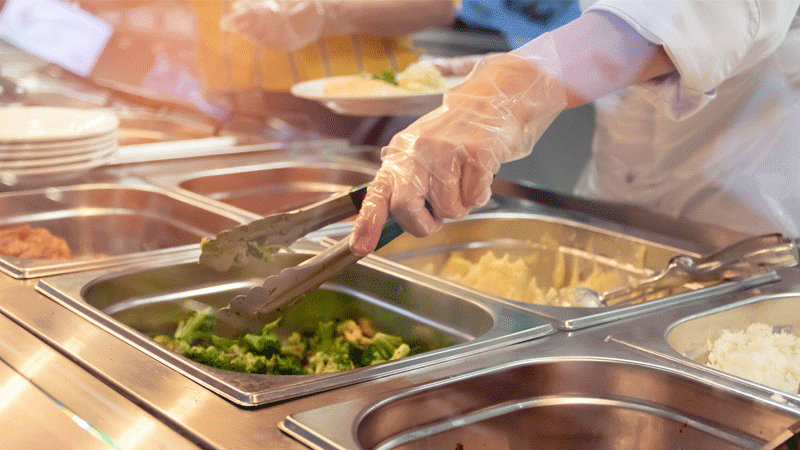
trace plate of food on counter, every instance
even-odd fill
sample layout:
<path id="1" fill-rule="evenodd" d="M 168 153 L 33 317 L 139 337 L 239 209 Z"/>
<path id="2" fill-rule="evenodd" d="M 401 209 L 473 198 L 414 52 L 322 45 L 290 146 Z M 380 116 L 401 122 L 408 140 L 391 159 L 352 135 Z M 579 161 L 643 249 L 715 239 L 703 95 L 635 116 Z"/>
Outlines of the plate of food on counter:
<path id="1" fill-rule="evenodd" d="M 317 101 L 338 114 L 360 116 L 389 116 L 422 115 L 436 108 L 441 104 L 444 91 L 459 84 L 465 78 L 461 77 L 444 77 L 433 65 L 424 63 L 415 63 L 400 72 L 386 71 L 376 74 L 365 73 L 353 75 L 329 77 L 301 82 L 291 87 L 292 94 L 298 97 Z"/>

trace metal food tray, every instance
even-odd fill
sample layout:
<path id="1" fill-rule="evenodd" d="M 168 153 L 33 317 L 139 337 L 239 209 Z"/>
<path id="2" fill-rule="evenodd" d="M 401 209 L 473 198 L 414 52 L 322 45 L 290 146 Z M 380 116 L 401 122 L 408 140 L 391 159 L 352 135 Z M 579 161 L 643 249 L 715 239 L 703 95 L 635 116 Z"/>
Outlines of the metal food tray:
<path id="1" fill-rule="evenodd" d="M 152 176 L 146 176 L 147 180 L 164 187 L 188 194 L 212 199 L 261 216 L 293 210 L 313 203 L 356 186 L 372 181 L 377 169 L 376 165 L 362 162 L 348 161 L 304 161 L 299 158 L 217 169 L 199 168 L 185 172 L 175 172 Z"/>
<path id="2" fill-rule="evenodd" d="M 622 328 L 610 331 L 609 340 L 632 348 L 674 365 L 685 366 L 702 373 L 704 377 L 736 386 L 746 386 L 757 391 L 764 398 L 775 399 L 796 408 L 800 408 L 800 395 L 781 391 L 707 366 L 708 344 L 719 338 L 723 330 L 741 331 L 756 322 L 774 326 L 791 326 L 795 335 L 800 328 L 800 272 L 797 268 L 781 269 L 781 281 L 762 287 L 683 305 L 664 311 L 657 315 L 649 315 Z"/>
<path id="3" fill-rule="evenodd" d="M 340 373 L 297 376 L 248 374 L 217 369 L 197 363 L 167 350 L 148 336 L 153 333 L 172 333 L 179 320 L 184 319 L 193 311 L 206 306 L 223 307 L 234 297 L 263 280 L 263 275 L 237 269 L 221 273 L 197 264 L 197 253 L 186 255 L 186 261 L 172 264 L 157 264 L 129 270 L 84 272 L 51 277 L 39 281 L 37 289 L 72 311 L 84 317 L 130 345 L 231 402 L 243 406 L 255 406 L 386 376 L 553 333 L 555 328 L 545 320 L 519 309 L 497 302 L 472 299 L 467 292 L 451 289 L 433 280 L 418 280 L 413 272 L 406 270 L 389 272 L 369 263 L 369 257 L 332 279 L 320 288 L 346 294 L 340 303 L 317 304 L 313 301 L 300 302 L 285 313 L 279 329 L 289 333 L 303 327 L 315 327 L 318 321 L 350 315 L 363 315 L 371 319 L 377 329 L 398 335 L 426 350 L 397 361 Z M 313 253 L 277 253 L 279 265 L 295 265 Z"/>
<path id="4" fill-rule="evenodd" d="M 32 278 L 131 263 L 135 261 L 183 251 L 198 246 L 202 237 L 213 235 L 247 221 L 247 217 L 235 213 L 232 208 L 215 208 L 207 201 L 202 202 L 137 180 L 128 180 L 123 183 L 93 183 L 62 187 L 0 193 L 0 229 L 28 224 L 35 228 L 44 228 L 67 242 L 74 258 L 68 260 L 38 260 L 0 255 L 0 270 L 15 278 Z"/>
<path id="5" fill-rule="evenodd" d="M 693 244 L 651 234 L 639 237 L 630 229 L 623 229 L 611 222 L 585 220 L 579 216 L 567 214 L 563 211 L 545 211 L 538 209 L 507 209 L 472 214 L 461 220 L 446 222 L 442 230 L 424 238 L 402 235 L 376 252 L 380 257 L 430 276 L 437 276 L 451 252 L 460 252 L 474 263 L 481 255 L 490 250 L 500 257 L 507 253 L 512 261 L 537 252 L 540 256 L 535 265 L 531 265 L 540 287 L 546 290 L 552 286 L 558 258 L 563 258 L 564 273 L 569 277 L 571 272 L 588 273 L 597 267 L 610 272 L 618 272 L 635 280 L 648 276 L 664 268 L 672 256 L 679 254 L 699 255 L 691 249 Z M 719 295 L 774 281 L 779 278 L 774 271 L 742 279 L 654 299 L 636 304 L 602 307 L 567 307 L 519 302 L 467 287 L 477 295 L 485 296 L 520 307 L 553 320 L 559 329 L 574 330 L 618 320 L 702 297 Z M 346 234 L 352 225 L 341 224 L 321 231 L 339 239 Z M 543 245 L 540 239 L 545 235 L 558 244 L 556 249 Z"/>
<path id="6" fill-rule="evenodd" d="M 583 450 L 628 448 L 645 449 L 685 448 L 690 449 L 758 449 L 800 419 L 800 411 L 772 402 L 755 399 L 748 391 L 725 388 L 676 368 L 645 361 L 634 354 L 604 345 L 600 334 L 566 339 L 563 332 L 552 339 L 532 341 L 494 353 L 492 366 L 370 397 L 328 405 L 289 415 L 279 425 L 282 430 L 312 448 L 323 450 L 521 449 L 526 448 L 562 450 L 567 442 L 570 449 Z"/>

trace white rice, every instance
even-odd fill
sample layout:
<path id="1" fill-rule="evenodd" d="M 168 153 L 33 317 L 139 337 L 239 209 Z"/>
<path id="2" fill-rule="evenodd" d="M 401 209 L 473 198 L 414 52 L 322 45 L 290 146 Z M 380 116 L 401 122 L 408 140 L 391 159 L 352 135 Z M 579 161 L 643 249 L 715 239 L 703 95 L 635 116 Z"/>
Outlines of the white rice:
<path id="1" fill-rule="evenodd" d="M 717 340 L 708 343 L 709 352 L 707 366 L 771 387 L 786 393 L 797 394 L 800 386 L 800 338 L 790 333 L 773 333 L 773 327 L 762 323 L 754 323 L 744 331 L 732 332 L 725 329 Z"/>

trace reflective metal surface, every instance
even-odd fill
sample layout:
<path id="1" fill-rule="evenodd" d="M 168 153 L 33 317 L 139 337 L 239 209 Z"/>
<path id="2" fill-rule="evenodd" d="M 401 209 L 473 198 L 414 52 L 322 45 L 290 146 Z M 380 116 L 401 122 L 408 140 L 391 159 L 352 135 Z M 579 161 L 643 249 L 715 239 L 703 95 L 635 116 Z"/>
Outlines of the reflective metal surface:
<path id="1" fill-rule="evenodd" d="M 621 327 L 610 332 L 610 340 L 624 345 L 658 360 L 701 373 L 703 377 L 738 387 L 744 386 L 757 392 L 760 396 L 784 403 L 795 408 L 800 407 L 800 395 L 784 392 L 706 366 L 709 343 L 719 338 L 723 330 L 740 331 L 757 322 L 775 326 L 793 326 L 800 323 L 800 314 L 796 306 L 800 298 L 800 272 L 794 269 L 784 269 L 779 272 L 782 280 L 749 290 L 705 299 L 646 316 L 641 319 L 647 326 L 632 328 Z"/>
<path id="2" fill-rule="evenodd" d="M 368 317 L 377 329 L 400 336 L 424 351 L 394 362 L 332 374 L 290 376 L 249 374 L 220 370 L 196 363 L 163 348 L 146 336 L 156 334 L 173 334 L 179 320 L 185 320 L 193 311 L 209 306 L 220 308 L 228 304 L 234 296 L 261 282 L 265 274 L 235 269 L 222 273 L 196 263 L 198 254 L 190 254 L 182 264 L 157 264 L 119 273 L 89 272 L 52 277 L 40 281 L 37 288 L 65 306 L 111 332 L 123 341 L 139 348 L 149 356 L 235 403 L 245 406 L 254 406 L 386 376 L 434 363 L 465 356 L 544 335 L 555 331 L 548 322 L 514 308 L 489 301 L 477 302 L 455 290 L 447 290 L 436 282 L 415 280 L 412 274 L 399 271 L 388 273 L 376 265 L 361 263 L 348 268 L 319 289 L 346 294 L 339 296 L 311 295 L 283 313 L 279 330 L 286 336 L 293 331 L 312 332 L 320 320 Z M 285 267 L 297 264 L 312 255 L 307 253 L 275 254 L 278 266 Z"/>
<path id="3" fill-rule="evenodd" d="M 219 201 L 256 214 L 260 216 L 297 209 L 353 187 L 371 181 L 374 177 L 376 166 L 354 160 L 347 162 L 336 162 L 292 160 L 266 162 L 258 165 L 233 167 L 213 170 L 206 168 L 196 172 L 147 177 L 158 185 L 169 186 Z"/>
<path id="4" fill-rule="evenodd" d="M 119 135 L 119 145 L 131 145 L 202 139 L 216 136 L 216 127 L 211 121 L 189 120 L 191 118 L 155 112 L 136 110 L 121 110 L 116 113 L 120 120 Z"/>
<path id="5" fill-rule="evenodd" d="M 141 182 L 130 181 L 125 183 L 96 183 L 4 193 L 0 193 L 0 228 L 9 228 L 26 224 L 36 228 L 44 228 L 54 235 L 65 240 L 73 256 L 72 260 L 46 261 L 0 255 L 0 270 L 16 278 L 31 278 L 118 265 L 197 247 L 202 237 L 210 236 L 244 222 L 248 219 L 230 211 L 188 198 Z"/>
<path id="6" fill-rule="evenodd" d="M 720 391 L 713 385 L 670 369 L 655 367 L 637 362 L 588 358 L 572 358 L 559 360 L 523 360 L 410 389 L 366 404 L 346 403 L 292 415 L 283 424 L 284 429 L 302 439 L 314 440 L 316 449 L 508 449 L 529 448 L 561 450 L 567 445 L 571 449 L 652 449 L 671 448 L 756 449 L 796 420 L 796 414 L 731 391 Z"/>
<path id="7" fill-rule="evenodd" d="M 449 448 L 452 442 L 437 439 L 466 436 L 480 448 L 523 446 L 538 439 L 546 449 L 557 436 L 600 449 L 614 438 L 631 448 L 670 448 L 669 436 L 687 448 L 758 448 L 800 417 L 800 399 L 712 370 L 689 358 L 711 329 L 751 310 L 723 313 L 725 306 L 747 304 L 753 298 L 800 292 L 798 270 L 782 270 L 757 283 L 633 311 L 608 309 L 610 316 L 570 317 L 497 298 L 425 274 L 401 262 L 374 255 L 360 264 L 350 277 L 327 286 L 347 293 L 346 301 L 323 308 L 299 308 L 290 316 L 299 326 L 337 308 L 352 308 L 373 314 L 388 326 L 443 347 L 426 352 L 410 364 L 386 365 L 386 372 L 364 370 L 288 383 L 266 376 L 245 380 L 229 373 L 214 373 L 155 346 L 145 332 L 166 330 L 191 310 L 192 301 L 219 302 L 260 278 L 208 274 L 196 266 L 196 247 L 114 265 L 85 267 L 70 273 L 25 280 L 0 274 L 0 360 L 122 448 L 283 449 L 379 446 Z M 477 246 L 494 245 L 515 250 L 542 230 L 563 229 L 564 249 L 571 259 L 591 255 L 578 253 L 580 240 L 594 235 L 613 258 L 595 258 L 597 263 L 613 263 L 615 254 L 642 242 L 653 247 L 654 256 L 674 250 L 703 255 L 733 241 L 728 234 L 642 214 L 633 209 L 561 196 L 524 186 L 495 186 L 493 200 L 479 214 L 503 220 L 469 230 Z M 227 196 L 265 187 L 256 176 L 275 168 L 322 167 L 372 173 L 375 168 L 353 153 L 354 159 L 330 158 L 331 146 L 307 144 L 295 154 L 288 145 L 248 153 L 114 166 L 92 174 L 117 186 L 139 186 L 136 176 L 206 209 L 252 220 L 261 214 L 207 196 Z M 232 381 L 241 384 L 236 395 L 276 387 L 284 398 L 248 407 L 222 393 Z M 349 231 L 350 223 L 341 223 L 324 230 L 313 239 L 325 242 Z M 777 309 L 792 318 L 792 300 L 782 298 L 751 311 Z M 35 371 L 27 360 L 45 350 L 54 355 Z M 12 406 L 27 415 L 25 401 L 38 402 L 33 397 L 14 397 Z M 180 186 L 180 182 L 203 178 L 195 193 Z M 319 251 L 318 242 L 307 242 L 297 251 Z M 453 241 L 468 251 L 477 251 L 457 235 Z M 529 433 L 504 433 L 512 423 Z M 16 325 L 5 334 L 2 317 Z M 601 426 L 607 423 L 618 425 L 615 432 Z M 114 225 L 122 233 L 127 232 L 126 223 Z M 193 216 L 183 211 L 176 215 L 184 220 Z M 90 439 L 75 442 L 93 448 Z M 256 194 L 252 208 L 261 207 Z M 248 182 L 236 187 L 237 177 Z"/>
<path id="8" fill-rule="evenodd" d="M 561 212 L 554 213 L 539 207 L 539 211 L 527 209 L 528 205 L 522 204 L 484 213 L 472 214 L 464 219 L 446 223 L 442 230 L 425 238 L 402 235 L 378 251 L 376 255 L 423 273 L 438 275 L 451 254 L 457 253 L 475 264 L 485 252 L 492 251 L 499 257 L 508 253 L 511 262 L 536 254 L 535 260 L 529 266 L 539 286 L 545 291 L 567 280 L 585 276 L 598 268 L 605 272 L 622 274 L 633 279 L 644 278 L 664 268 L 672 256 L 679 254 L 692 254 L 692 243 L 665 239 L 656 235 L 635 235 L 630 230 L 620 231 L 611 222 L 595 221 L 590 222 Z M 778 278 L 773 271 L 744 279 L 635 304 L 606 307 L 567 307 L 519 302 L 470 288 L 475 294 L 510 303 L 555 321 L 559 328 L 573 330 L 606 323 L 705 296 L 718 295 L 774 281 Z M 344 236 L 348 229 L 344 226 L 323 230 L 337 237 Z"/>
<path id="9" fill-rule="evenodd" d="M 10 449 L 36 448 L 47 449 L 187 449 L 196 448 L 196 444 L 157 419 L 113 389 L 90 375 L 82 368 L 54 350 L 38 337 L 27 332 L 4 315 L 0 315 L 0 416 L 0 426 L 4 430 L 2 447 Z"/>
<path id="10" fill-rule="evenodd" d="M 707 363 L 708 343 L 719 338 L 722 330 L 741 331 L 751 324 L 756 323 L 764 323 L 773 327 L 800 326 L 800 312 L 797 307 L 800 302 L 800 293 L 782 293 L 784 294 L 763 295 L 750 298 L 743 302 L 721 308 L 717 308 L 701 314 L 684 319 L 671 326 L 666 335 L 667 342 L 676 351 L 694 361 L 703 364 Z"/>
<path id="11" fill-rule="evenodd" d="M 323 449 L 553 448 L 562 450 L 566 441 L 571 448 L 601 449 L 612 448 L 650 449 L 671 448 L 757 449 L 782 434 L 800 418 L 800 398 L 704 366 L 704 349 L 708 339 L 715 339 L 723 328 L 739 330 L 756 321 L 778 326 L 799 323 L 795 306 L 800 294 L 800 273 L 795 269 L 783 269 L 780 281 L 752 289 L 678 304 L 632 318 L 569 333 L 561 333 L 495 354 L 494 364 L 481 369 L 395 391 L 321 407 L 287 416 L 280 428 L 312 448 Z"/>

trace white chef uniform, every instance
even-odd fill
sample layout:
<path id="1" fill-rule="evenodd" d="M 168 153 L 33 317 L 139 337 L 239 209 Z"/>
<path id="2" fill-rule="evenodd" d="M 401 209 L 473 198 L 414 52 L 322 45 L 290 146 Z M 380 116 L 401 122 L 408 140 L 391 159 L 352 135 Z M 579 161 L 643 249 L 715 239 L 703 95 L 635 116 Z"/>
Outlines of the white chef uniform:
<path id="1" fill-rule="evenodd" d="M 731 1 L 714 0 L 672 1 L 628 0 L 581 1 L 584 11 L 604 11 L 622 19 L 648 40 L 663 46 L 677 68 L 677 73 L 605 96 L 595 102 L 597 122 L 591 158 L 575 188 L 576 195 L 634 203 L 671 216 L 715 224 L 752 234 L 780 231 L 792 236 L 800 236 L 800 31 L 799 0 Z"/>

